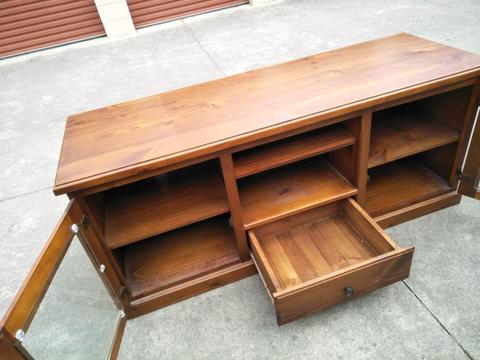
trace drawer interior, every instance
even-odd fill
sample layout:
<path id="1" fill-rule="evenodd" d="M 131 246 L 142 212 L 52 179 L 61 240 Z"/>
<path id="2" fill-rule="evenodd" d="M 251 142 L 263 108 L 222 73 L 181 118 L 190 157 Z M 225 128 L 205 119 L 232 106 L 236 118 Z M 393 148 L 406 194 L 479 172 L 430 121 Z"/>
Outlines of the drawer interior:
<path id="1" fill-rule="evenodd" d="M 355 201 L 349 198 L 311 210 L 250 230 L 249 234 L 253 258 L 276 308 L 278 324 L 283 324 L 314 312 L 366 293 L 408 277 L 414 248 L 399 248 Z"/>
<path id="2" fill-rule="evenodd" d="M 259 246 L 268 262 L 267 266 L 270 270 L 271 285 L 273 291 L 281 291 L 345 268 L 394 250 L 396 246 L 387 236 L 364 218 L 358 205 L 352 200 L 348 199 L 317 208 L 250 231 L 249 235 Z"/>

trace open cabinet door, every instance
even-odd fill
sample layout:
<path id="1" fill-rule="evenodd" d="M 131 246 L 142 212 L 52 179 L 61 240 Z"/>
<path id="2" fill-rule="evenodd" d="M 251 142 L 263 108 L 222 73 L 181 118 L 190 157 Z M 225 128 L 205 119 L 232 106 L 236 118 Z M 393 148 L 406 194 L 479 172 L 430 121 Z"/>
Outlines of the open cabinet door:
<path id="1" fill-rule="evenodd" d="M 88 225 L 84 219 L 83 212 L 76 200 L 72 200 L 34 265 L 2 321 L 0 329 L 0 359 L 34 359 L 38 360 L 55 359 L 114 359 L 117 355 L 126 320 L 121 303 L 110 286 L 108 279 L 104 276 L 105 266 L 99 263 L 93 255 L 85 238 Z"/>
<path id="2" fill-rule="evenodd" d="M 473 131 L 470 143 L 463 168 L 460 177 L 458 192 L 464 195 L 478 199 L 480 199 L 480 118 L 479 109 L 477 109 L 477 115 L 475 127 Z"/>

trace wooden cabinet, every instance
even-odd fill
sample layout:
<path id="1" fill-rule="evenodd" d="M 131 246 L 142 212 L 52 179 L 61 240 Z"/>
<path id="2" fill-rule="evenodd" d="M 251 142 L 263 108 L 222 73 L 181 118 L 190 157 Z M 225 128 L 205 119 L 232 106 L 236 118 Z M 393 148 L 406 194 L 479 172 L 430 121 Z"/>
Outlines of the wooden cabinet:
<path id="1" fill-rule="evenodd" d="M 406 278 L 410 270 L 414 247 L 401 248 L 383 232 L 383 228 L 459 203 L 462 193 L 478 197 L 480 126 L 474 127 L 480 88 L 480 57 L 404 33 L 239 75 L 69 117 L 53 192 L 67 195 L 73 200 L 66 216 L 69 225 L 75 225 L 84 240 L 85 247 L 120 310 L 129 319 L 259 272 L 277 311 L 279 325 Z M 68 235 L 69 227 L 59 226 L 4 321 L 4 332 L 13 339 L 18 329 L 25 330 L 63 253 L 55 240 Z"/>

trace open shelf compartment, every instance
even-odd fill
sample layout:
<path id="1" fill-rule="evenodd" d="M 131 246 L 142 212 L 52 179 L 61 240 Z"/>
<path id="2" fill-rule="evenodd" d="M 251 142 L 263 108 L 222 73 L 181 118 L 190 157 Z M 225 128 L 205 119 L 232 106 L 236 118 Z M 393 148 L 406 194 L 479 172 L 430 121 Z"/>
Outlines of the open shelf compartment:
<path id="1" fill-rule="evenodd" d="M 368 167 L 371 168 L 422 152 L 457 142 L 459 140 L 465 117 L 472 88 L 466 87 L 409 102 L 382 110 L 373 112 L 370 149 Z"/>
<path id="2" fill-rule="evenodd" d="M 233 231 L 229 225 L 228 216 L 222 215 L 169 232 L 119 249 L 123 255 L 125 270 L 125 278 L 133 299 L 166 289 L 184 283 L 188 282 L 213 273 L 240 262 Z"/>
<path id="3" fill-rule="evenodd" d="M 410 157 L 377 167 L 369 171 L 369 180 L 367 186 L 365 210 L 373 217 L 376 217 L 443 194 L 453 190 L 445 179 L 439 175 L 427 166 L 417 157 Z"/>
<path id="4" fill-rule="evenodd" d="M 427 117 L 417 113 L 407 113 L 383 114 L 373 122 L 368 167 L 371 168 L 421 152 L 455 142 L 459 140 L 459 134 L 458 132 L 440 124 L 433 119 Z"/>
<path id="5" fill-rule="evenodd" d="M 217 165 L 213 162 L 207 162 L 178 170 L 105 192 L 104 198 L 105 210 L 105 239 L 107 246 L 113 249 L 141 240 L 187 225 L 228 212 L 229 208 L 224 185 Z"/>
<path id="6" fill-rule="evenodd" d="M 299 214 L 250 230 L 249 235 L 254 260 L 276 308 L 278 323 L 282 324 L 313 312 L 358 296 L 373 290 L 408 277 L 413 253 L 413 247 L 403 249 L 397 246 L 353 199 L 345 199 L 340 201 Z"/>
<path id="7" fill-rule="evenodd" d="M 234 169 L 236 178 L 240 178 L 271 169 L 297 161 L 318 155 L 330 151 L 355 144 L 356 139 L 348 129 L 346 121 L 338 124 L 332 125 L 300 134 L 283 139 L 275 141 L 246 150 L 234 154 Z"/>
<path id="8" fill-rule="evenodd" d="M 244 227 L 248 229 L 318 206 L 357 194 L 357 189 L 325 160 L 321 156 L 259 174 L 241 180 L 238 185 L 243 214 Z"/>

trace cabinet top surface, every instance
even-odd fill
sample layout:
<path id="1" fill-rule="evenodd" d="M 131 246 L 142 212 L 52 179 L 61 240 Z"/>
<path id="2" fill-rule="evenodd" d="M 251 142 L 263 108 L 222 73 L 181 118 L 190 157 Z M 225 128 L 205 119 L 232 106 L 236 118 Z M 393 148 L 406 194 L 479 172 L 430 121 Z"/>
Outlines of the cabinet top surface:
<path id="1" fill-rule="evenodd" d="M 112 182 L 141 173 L 155 170 L 171 163 L 190 159 L 264 137 L 272 134 L 271 129 L 291 129 L 302 124 L 302 120 L 315 115 L 340 115 L 360 104 L 368 105 L 399 91 L 405 93 L 420 85 L 473 71 L 472 76 L 478 76 L 480 68 L 480 56 L 403 33 L 252 71 L 152 96 L 70 116 L 67 121 L 54 189 L 56 194 L 80 190 Z"/>

